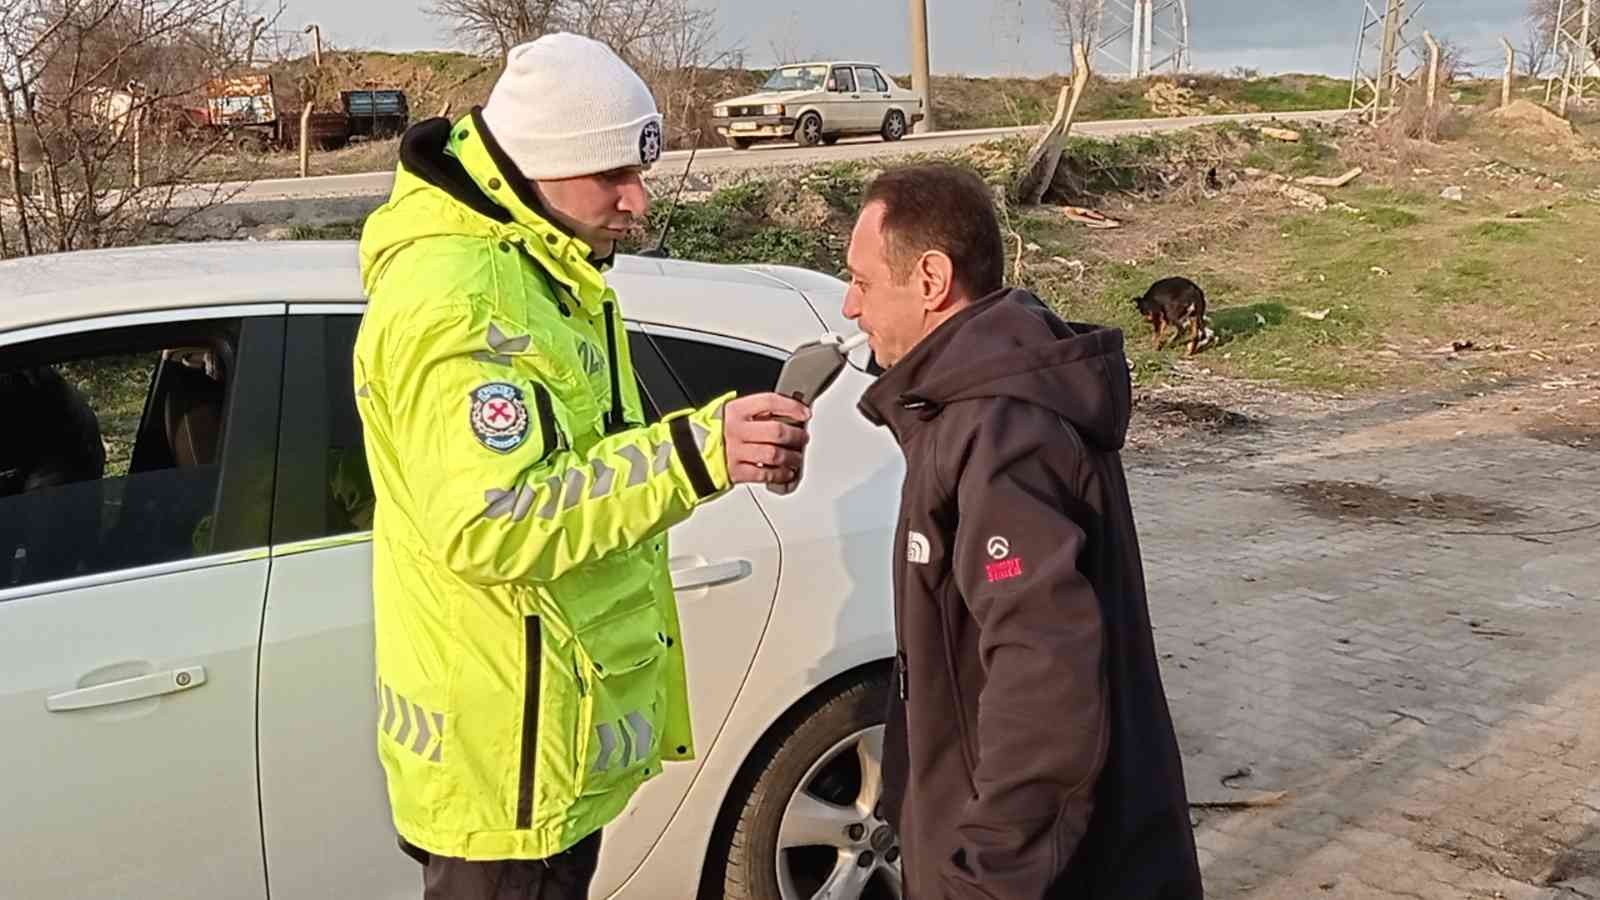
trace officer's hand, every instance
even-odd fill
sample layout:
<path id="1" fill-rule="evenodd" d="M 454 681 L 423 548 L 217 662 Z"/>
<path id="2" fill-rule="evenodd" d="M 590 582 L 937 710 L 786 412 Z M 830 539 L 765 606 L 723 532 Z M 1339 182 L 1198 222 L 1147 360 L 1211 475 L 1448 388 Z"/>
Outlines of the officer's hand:
<path id="1" fill-rule="evenodd" d="M 797 478 L 803 463 L 803 451 L 810 438 L 804 426 L 811 416 L 811 410 L 803 403 L 774 393 L 767 393 L 733 399 L 724 408 L 724 435 L 727 466 L 732 483 L 762 483 L 776 485 L 790 484 Z"/>

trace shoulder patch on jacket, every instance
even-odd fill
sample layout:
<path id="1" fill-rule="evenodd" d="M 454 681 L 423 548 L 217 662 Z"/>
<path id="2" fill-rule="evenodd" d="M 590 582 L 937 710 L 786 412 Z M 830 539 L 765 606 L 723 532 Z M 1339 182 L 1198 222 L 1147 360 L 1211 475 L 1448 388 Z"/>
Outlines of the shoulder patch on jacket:
<path id="1" fill-rule="evenodd" d="M 503 382 L 491 382 L 474 389 L 471 394 L 470 426 L 479 442 L 489 449 L 502 453 L 510 452 L 524 443 L 529 433 L 530 417 L 521 389 Z"/>

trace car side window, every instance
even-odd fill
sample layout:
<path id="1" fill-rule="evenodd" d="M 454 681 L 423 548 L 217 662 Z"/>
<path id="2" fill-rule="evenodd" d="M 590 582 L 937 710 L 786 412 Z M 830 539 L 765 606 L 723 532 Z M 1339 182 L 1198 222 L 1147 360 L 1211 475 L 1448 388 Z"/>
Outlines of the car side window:
<path id="1" fill-rule="evenodd" d="M 743 396 L 773 391 L 776 386 L 783 364 L 781 360 L 761 353 L 738 349 L 709 341 L 658 335 L 652 335 L 653 339 L 679 383 L 683 386 L 688 403 L 696 407 L 702 406 L 731 391 Z"/>
<path id="2" fill-rule="evenodd" d="M 273 545 L 370 531 L 376 500 L 366 462 L 362 427 L 354 399 L 353 352 L 361 317 L 352 313 L 335 315 L 298 315 L 289 317 L 287 365 L 284 377 L 285 408 L 281 428 L 273 530 Z"/>
<path id="3" fill-rule="evenodd" d="M 682 388 L 670 371 L 655 346 L 645 334 L 631 327 L 628 332 L 630 355 L 637 379 L 647 424 L 660 422 L 664 412 L 676 411 L 689 405 Z"/>
<path id="4" fill-rule="evenodd" d="M 887 85 L 876 70 L 869 68 L 859 68 L 855 70 L 858 74 L 862 92 L 887 93 L 889 89 Z"/>
<path id="5" fill-rule="evenodd" d="M 0 589 L 184 560 L 265 545 L 267 516 L 264 505 L 278 404 L 282 322 L 232 319 L 151 325 L 67 335 L 0 349 L 0 408 L 13 430 L 0 445 Z"/>
<path id="6" fill-rule="evenodd" d="M 836 67 L 833 71 L 836 91 L 843 93 L 853 93 L 857 92 L 855 77 L 849 67 Z"/>

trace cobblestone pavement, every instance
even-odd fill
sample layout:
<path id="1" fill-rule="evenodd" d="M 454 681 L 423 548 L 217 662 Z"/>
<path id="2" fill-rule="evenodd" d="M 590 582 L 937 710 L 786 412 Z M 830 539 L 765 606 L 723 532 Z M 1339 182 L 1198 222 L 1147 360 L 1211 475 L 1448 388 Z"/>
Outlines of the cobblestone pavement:
<path id="1" fill-rule="evenodd" d="M 1196 809 L 1197 837 L 1210 898 L 1600 898 L 1600 528 L 1583 528 L 1600 521 L 1600 452 L 1505 431 L 1350 444 L 1340 438 L 1435 409 L 1426 397 L 1311 421 L 1263 428 L 1143 453 L 1128 461 L 1166 684 L 1183 749 L 1192 798 L 1246 797 L 1237 790 L 1288 792 L 1278 804 L 1239 809 Z"/>

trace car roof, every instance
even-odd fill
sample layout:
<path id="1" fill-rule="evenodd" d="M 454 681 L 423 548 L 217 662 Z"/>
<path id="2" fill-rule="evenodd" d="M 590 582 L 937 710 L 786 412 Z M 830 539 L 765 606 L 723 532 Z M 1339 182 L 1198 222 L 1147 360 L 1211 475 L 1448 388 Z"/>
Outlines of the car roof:
<path id="1" fill-rule="evenodd" d="M 777 70 L 785 69 L 824 66 L 856 66 L 882 69 L 881 65 L 877 63 L 846 60 L 833 60 L 831 61 L 821 61 L 794 63 L 785 64 L 772 67 Z"/>
<path id="2" fill-rule="evenodd" d="M 365 303 L 355 241 L 249 241 L 175 244 L 51 254 L 0 262 L 0 332 L 98 317 L 189 308 L 258 303 Z M 786 349 L 823 331 L 825 322 L 800 289 L 774 270 L 620 255 L 608 277 L 629 320 L 713 332 Z M 843 285 L 827 276 L 807 272 L 822 282 Z"/>

